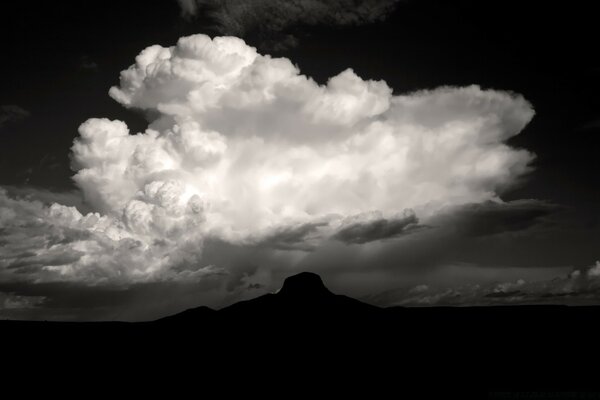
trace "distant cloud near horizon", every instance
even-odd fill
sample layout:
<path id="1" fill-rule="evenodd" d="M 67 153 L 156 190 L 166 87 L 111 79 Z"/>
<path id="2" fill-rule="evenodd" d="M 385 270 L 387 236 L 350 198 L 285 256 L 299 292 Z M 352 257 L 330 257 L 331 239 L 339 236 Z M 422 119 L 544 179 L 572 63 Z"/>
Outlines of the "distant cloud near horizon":
<path id="1" fill-rule="evenodd" d="M 567 302 L 571 305 L 596 305 L 600 295 L 600 262 L 596 261 L 593 265 L 578 269 L 573 269 L 570 273 L 549 279 L 536 279 L 532 280 L 518 279 L 506 282 L 497 282 L 486 284 L 469 284 L 457 286 L 444 286 L 432 287 L 425 285 L 420 285 L 410 288 L 403 288 L 387 291 L 376 295 L 368 296 L 365 300 L 374 304 L 384 306 L 478 306 L 511 305 L 558 304 Z"/>

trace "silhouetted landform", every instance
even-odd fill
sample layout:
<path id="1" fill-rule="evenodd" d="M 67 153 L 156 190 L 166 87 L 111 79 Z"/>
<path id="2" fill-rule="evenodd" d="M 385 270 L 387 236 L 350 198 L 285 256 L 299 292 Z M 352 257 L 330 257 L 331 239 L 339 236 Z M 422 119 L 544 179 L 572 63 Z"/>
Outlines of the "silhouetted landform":
<path id="1" fill-rule="evenodd" d="M 204 307 L 189 310 L 157 321 L 160 324 L 178 324 L 199 327 L 209 320 L 216 327 L 223 326 L 238 325 L 256 328 L 261 326 L 280 328 L 289 327 L 294 329 L 307 330 L 327 328 L 337 328 L 339 324 L 355 324 L 359 322 L 376 321 L 386 313 L 385 309 L 373 306 L 343 295 L 335 295 L 327 289 L 318 275 L 313 273 L 304 272 L 286 279 L 281 289 L 276 294 L 268 294 L 249 300 L 239 302 L 217 311 Z M 249 329 L 248 334 L 252 335 L 253 331 Z M 204 318 L 197 318 L 198 314 Z"/>
<path id="2" fill-rule="evenodd" d="M 288 383 L 292 385 L 332 385 L 344 394 L 358 389 L 373 396 L 389 390 L 416 390 L 422 393 L 437 392 L 487 393 L 491 391 L 522 390 L 590 390 L 598 387 L 597 369 L 600 307 L 534 306 L 419 308 L 379 308 L 345 296 L 331 293 L 317 274 L 301 273 L 287 279 L 280 291 L 235 304 L 217 311 L 206 307 L 195 308 L 156 321 L 139 323 L 111 322 L 81 323 L 0 321 L 0 327 L 6 354 L 10 353 L 14 362 L 30 365 L 33 356 L 46 360 L 67 359 L 72 363 L 109 362 L 116 370 L 140 371 L 140 366 L 168 374 L 191 374 L 198 379 L 222 379 L 233 382 Z"/>

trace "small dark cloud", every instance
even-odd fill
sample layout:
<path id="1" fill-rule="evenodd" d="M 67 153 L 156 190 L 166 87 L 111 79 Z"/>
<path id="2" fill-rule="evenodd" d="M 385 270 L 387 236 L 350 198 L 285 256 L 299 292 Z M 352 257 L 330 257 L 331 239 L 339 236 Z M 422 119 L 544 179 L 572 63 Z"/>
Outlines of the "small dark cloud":
<path id="1" fill-rule="evenodd" d="M 280 250 L 295 250 L 310 251 L 314 249 L 314 243 L 311 243 L 311 239 L 314 239 L 318 234 L 319 228 L 329 225 L 328 222 L 322 221 L 282 227 L 275 229 L 265 237 L 261 238 L 258 244 L 259 246 L 272 248 Z"/>
<path id="2" fill-rule="evenodd" d="M 565 292 L 563 293 L 544 293 L 540 295 L 540 298 L 559 298 L 564 297 L 575 296 L 579 293 L 573 292 Z"/>
<path id="3" fill-rule="evenodd" d="M 82 69 L 94 72 L 99 70 L 99 65 L 93 60 L 88 56 L 85 55 L 80 58 L 80 62 L 79 64 Z"/>
<path id="4" fill-rule="evenodd" d="M 443 225 L 451 227 L 463 236 L 476 237 L 485 236 L 508 232 L 522 231 L 537 225 L 546 218 L 560 210 L 560 206 L 542 201 L 529 199 L 502 203 L 500 202 L 489 201 L 482 203 L 470 204 L 454 208 L 445 212 L 432 223 L 436 225 Z"/>
<path id="5" fill-rule="evenodd" d="M 198 6 L 196 2 L 196 0 L 177 0 L 181 9 L 181 13 L 182 17 L 187 18 L 193 17 L 197 14 Z"/>
<path id="6" fill-rule="evenodd" d="M 581 125 L 576 131 L 582 133 L 587 133 L 598 132 L 600 129 L 600 118 L 596 119 L 590 120 Z"/>
<path id="7" fill-rule="evenodd" d="M 380 218 L 364 221 L 349 222 L 341 227 L 332 237 L 336 240 L 350 244 L 362 244 L 374 241 L 396 237 L 413 231 L 418 228 L 423 227 L 418 225 L 418 219 L 414 213 L 408 213 L 400 217 L 394 219 Z"/>
<path id="8" fill-rule="evenodd" d="M 515 291 L 502 292 L 502 291 L 487 293 L 489 294 L 484 295 L 484 297 L 491 298 L 502 298 L 513 297 L 517 295 L 522 294 L 519 290 L 515 290 Z"/>
<path id="9" fill-rule="evenodd" d="M 253 263 L 246 263 L 243 267 L 230 271 L 228 275 L 226 280 L 225 287 L 228 292 L 234 292 L 237 288 L 242 288 L 246 285 L 246 281 L 248 277 L 254 275 L 259 268 L 259 266 Z"/>
<path id="10" fill-rule="evenodd" d="M 222 285 L 220 277 L 214 277 L 200 282 L 193 283 L 185 282 L 163 282 L 141 283 L 126 285 L 116 285 L 100 284 L 88 285 L 82 282 L 62 282 L 0 281 L 0 318 L 43 320 L 151 320 L 176 313 L 186 309 L 206 305 L 216 306 L 212 300 Z"/>
<path id="11" fill-rule="evenodd" d="M 23 296 L 16 294 L 12 292 L 6 292 L 0 291 L 0 311 L 11 310 L 18 310 L 34 308 L 38 307 L 43 304 L 45 298 L 42 296 Z"/>
<path id="12" fill-rule="evenodd" d="M 8 292 L 21 298 L 43 298 L 44 300 L 40 305 L 40 315 L 45 319 L 77 319 L 82 317 L 86 319 L 102 318 L 101 314 L 110 313 L 110 309 L 123 306 L 136 297 L 135 291 L 127 288 L 107 287 L 99 285 L 95 286 L 89 286 L 82 283 L 62 282 L 34 283 L 29 281 L 15 281 L 11 282 L 0 282 L 0 291 Z M 33 314 L 27 313 L 28 318 L 37 319 Z"/>
<path id="13" fill-rule="evenodd" d="M 252 290 L 256 290 L 261 289 L 265 287 L 265 285 L 258 283 L 250 283 L 247 287 L 247 289 Z"/>
<path id="14" fill-rule="evenodd" d="M 17 122 L 26 118 L 30 116 L 30 112 L 17 105 L 0 105 L 0 128 L 9 123 Z"/>

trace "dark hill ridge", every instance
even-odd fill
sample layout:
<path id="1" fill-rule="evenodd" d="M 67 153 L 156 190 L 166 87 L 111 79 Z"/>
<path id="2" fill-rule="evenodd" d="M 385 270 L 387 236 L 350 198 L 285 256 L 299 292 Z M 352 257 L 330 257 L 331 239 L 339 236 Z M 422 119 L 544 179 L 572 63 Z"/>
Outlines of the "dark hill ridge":
<path id="1" fill-rule="evenodd" d="M 266 325 L 288 324 L 297 325 L 302 324 L 303 328 L 310 328 L 311 324 L 328 325 L 340 323 L 380 317 L 384 314 L 384 309 L 364 303 L 349 297 L 332 293 L 324 284 L 320 276 L 309 272 L 303 272 L 287 278 L 278 292 L 263 295 L 256 298 L 236 303 L 217 311 L 204 307 L 187 310 L 181 313 L 158 320 L 157 323 L 174 323 L 190 325 L 199 325 L 209 321 L 221 325 L 246 323 L 251 320 Z"/>
<path id="2" fill-rule="evenodd" d="M 281 289 L 277 293 L 281 296 L 310 297 L 310 298 L 331 296 L 332 294 L 325 286 L 320 276 L 314 273 L 308 272 L 303 272 L 296 275 L 289 277 L 285 280 Z"/>
<path id="3" fill-rule="evenodd" d="M 578 390 L 594 388 L 599 384 L 595 369 L 586 366 L 600 359 L 600 351 L 596 343 L 600 337 L 600 307 L 530 306 L 497 307 L 381 308 L 329 291 L 317 274 L 302 273 L 286 279 L 280 290 L 218 310 L 200 307 L 155 321 L 140 323 L 66 323 L 0 321 L 0 336 L 3 340 L 2 356 L 5 365 L 19 365 L 24 370 L 30 367 L 31 360 L 70 360 L 72 365 L 101 360 L 124 370 L 123 377 L 140 368 L 181 373 L 183 365 L 191 364 L 192 378 L 218 375 L 217 379 L 227 378 L 229 387 L 233 379 L 247 379 L 251 383 L 292 379 L 291 386 L 306 385 L 313 388 L 320 378 L 327 384 L 345 382 L 338 389 L 352 392 L 357 385 L 369 391 L 417 388 L 424 393 L 428 391 L 484 390 L 483 399 L 488 390 L 536 390 L 543 389 Z M 129 360 L 122 366 L 114 360 Z"/>

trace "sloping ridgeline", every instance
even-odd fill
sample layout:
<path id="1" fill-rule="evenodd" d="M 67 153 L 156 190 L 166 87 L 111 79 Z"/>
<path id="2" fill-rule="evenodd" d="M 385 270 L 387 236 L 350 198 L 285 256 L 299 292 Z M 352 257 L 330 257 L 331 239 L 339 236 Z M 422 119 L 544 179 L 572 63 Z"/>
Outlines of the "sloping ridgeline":
<path id="1" fill-rule="evenodd" d="M 69 375 L 89 374 L 109 363 L 111 375 L 142 376 L 152 385 L 152 376 L 195 382 L 218 383 L 232 393 L 251 389 L 249 385 L 284 386 L 302 390 L 318 387 L 338 396 L 364 394 L 374 398 L 389 392 L 450 393 L 501 396 L 508 390 L 593 390 L 598 384 L 594 363 L 600 359 L 598 347 L 600 307 L 532 306 L 433 308 L 379 308 L 329 291 L 317 274 L 302 273 L 288 278 L 277 293 L 265 295 L 218 310 L 200 307 L 155 321 L 138 323 L 110 322 L 85 323 L 1 321 L 0 327 L 4 345 L 3 362 L 13 372 L 36 365 L 45 371 L 62 375 L 66 371 L 51 367 L 58 360 L 70 366 Z"/>

